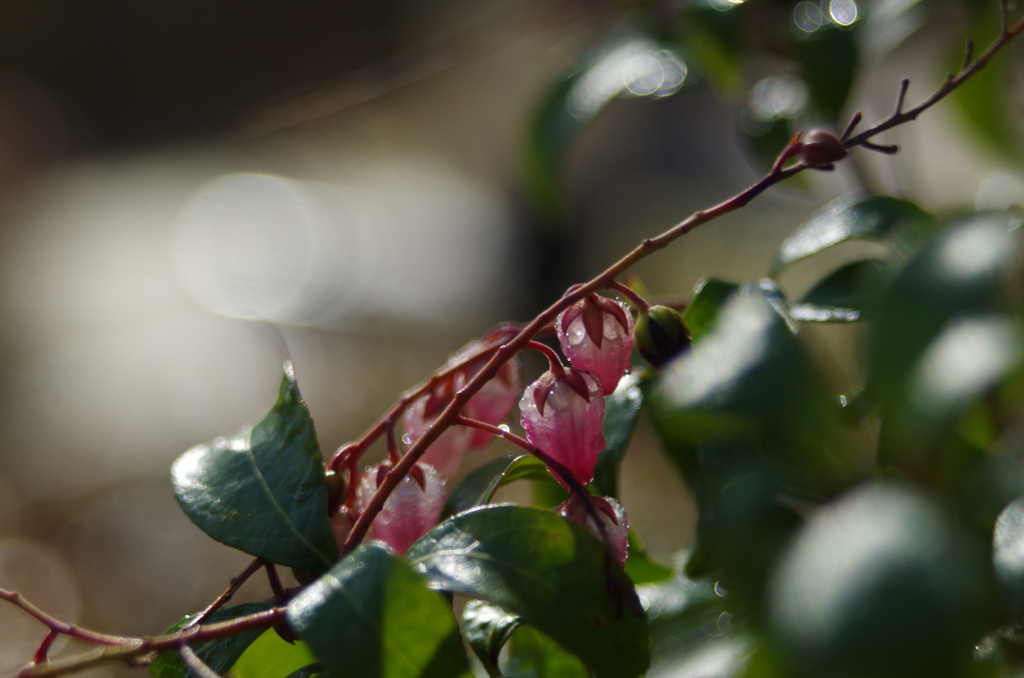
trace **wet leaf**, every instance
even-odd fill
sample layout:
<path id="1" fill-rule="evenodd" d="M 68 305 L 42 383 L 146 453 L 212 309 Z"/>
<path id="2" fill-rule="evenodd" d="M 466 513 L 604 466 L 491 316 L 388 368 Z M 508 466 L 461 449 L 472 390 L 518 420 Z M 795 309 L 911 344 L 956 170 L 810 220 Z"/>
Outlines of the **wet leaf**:
<path id="1" fill-rule="evenodd" d="M 519 480 L 549 481 L 557 483 L 539 459 L 525 454 L 517 456 L 506 456 L 495 460 L 476 469 L 465 477 L 451 492 L 445 504 L 444 516 L 448 517 L 477 506 L 489 503 L 497 489 L 512 482 Z"/>
<path id="2" fill-rule="evenodd" d="M 640 378 L 635 371 L 622 379 L 614 392 L 605 398 L 605 411 L 602 430 L 606 445 L 598 457 L 594 478 L 594 484 L 602 496 L 618 497 L 618 471 L 635 429 L 642 402 L 642 394 L 638 385 Z"/>
<path id="3" fill-rule="evenodd" d="M 812 288 L 799 303 L 792 305 L 789 311 L 795 320 L 803 322 L 853 322 L 865 319 L 865 311 L 873 301 L 889 272 L 889 268 L 882 262 L 872 259 L 850 263 L 843 266 L 828 275 Z"/>
<path id="4" fill-rule="evenodd" d="M 322 460 L 312 420 L 295 382 L 291 364 L 287 362 L 276 405 L 259 424 L 230 438 L 221 438 L 192 448 L 177 459 L 172 467 L 172 477 L 178 502 L 192 521 L 217 541 L 278 564 L 320 572 L 337 560 L 337 548 L 327 515 L 328 496 Z"/>
<path id="5" fill-rule="evenodd" d="M 646 672 L 649 658 L 649 639 L 646 623 L 630 580 L 609 561 L 604 546 L 580 526 L 546 510 L 526 506 L 496 505 L 471 510 L 444 521 L 411 547 L 406 557 L 436 588 L 493 602 L 545 633 L 584 662 L 600 678 L 634 678 Z"/>
<path id="6" fill-rule="evenodd" d="M 429 589 L 408 563 L 377 542 L 359 548 L 293 599 L 287 612 L 290 625 L 337 678 L 444 678 L 470 675 L 468 660 L 463 649 L 458 625 L 450 607 L 442 597 Z"/>
<path id="7" fill-rule="evenodd" d="M 847 196 L 833 201 L 814 214 L 809 221 L 796 229 L 782 244 L 770 272 L 774 277 L 790 264 L 839 243 L 853 239 L 875 240 L 887 244 L 896 255 L 907 256 L 914 252 L 934 229 L 934 220 L 917 206 L 905 200 L 884 196 L 861 197 Z"/>
<path id="8" fill-rule="evenodd" d="M 522 620 L 518 615 L 510 614 L 497 605 L 478 600 L 468 602 L 463 611 L 463 630 L 467 641 L 484 666 L 490 676 L 498 677 L 502 675 L 498 662 L 499 654 L 516 628 L 520 626 Z"/>
<path id="9" fill-rule="evenodd" d="M 727 299 L 734 292 L 739 289 L 740 285 L 713 278 L 705 278 L 698 282 L 695 288 L 694 295 L 683 314 L 683 318 L 687 328 L 694 340 L 698 339 L 710 331 Z"/>

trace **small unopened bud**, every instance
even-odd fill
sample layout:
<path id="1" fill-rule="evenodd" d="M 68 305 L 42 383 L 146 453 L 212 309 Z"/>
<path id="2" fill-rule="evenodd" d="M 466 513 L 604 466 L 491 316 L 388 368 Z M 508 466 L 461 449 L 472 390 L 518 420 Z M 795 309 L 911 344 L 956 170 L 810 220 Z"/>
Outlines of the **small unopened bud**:
<path id="1" fill-rule="evenodd" d="M 839 139 L 829 132 L 819 129 L 815 129 L 807 133 L 799 144 L 799 157 L 808 166 L 816 168 L 831 168 L 833 163 L 846 157 L 848 152 Z"/>
<path id="2" fill-rule="evenodd" d="M 637 350 L 652 366 L 658 368 L 690 346 L 690 339 L 681 315 L 672 308 L 656 304 L 640 314 L 636 321 L 634 333 L 634 344 Z"/>

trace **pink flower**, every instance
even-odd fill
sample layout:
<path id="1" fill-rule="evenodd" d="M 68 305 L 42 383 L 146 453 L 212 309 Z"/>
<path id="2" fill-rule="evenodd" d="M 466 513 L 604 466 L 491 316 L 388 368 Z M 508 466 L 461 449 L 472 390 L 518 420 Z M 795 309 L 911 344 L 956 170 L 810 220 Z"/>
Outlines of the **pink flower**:
<path id="1" fill-rule="evenodd" d="M 387 544 L 400 554 L 404 554 L 413 543 L 438 523 L 445 501 L 445 479 L 432 466 L 418 462 L 391 494 L 374 520 L 373 525 L 375 538 Z M 357 491 L 357 501 L 360 511 L 364 510 L 392 465 L 386 462 L 370 469 L 362 478 Z"/>
<path id="2" fill-rule="evenodd" d="M 451 379 L 432 393 L 421 396 L 406 409 L 402 420 L 407 437 L 404 441 L 409 445 L 414 444 L 433 423 L 450 402 L 454 394 L 461 386 L 461 379 Z M 475 430 L 461 426 L 451 426 L 440 435 L 429 447 L 420 461 L 431 465 L 447 478 L 451 478 L 457 471 L 464 453 L 471 444 Z"/>
<path id="3" fill-rule="evenodd" d="M 465 416 L 493 425 L 497 425 L 503 423 L 519 397 L 522 389 L 520 380 L 518 359 L 514 357 L 501 366 L 494 378 L 490 379 L 469 401 L 463 411 Z M 455 365 L 485 347 L 485 343 L 479 340 L 472 340 L 449 358 L 449 366 Z M 468 362 L 458 374 L 464 384 L 472 379 L 486 364 L 487 358 L 481 358 Z M 470 444 L 470 449 L 484 449 L 490 442 L 494 435 L 475 428 Z"/>
<path id="4" fill-rule="evenodd" d="M 634 320 L 626 305 L 616 300 L 595 295 L 591 295 L 571 306 L 558 316 L 555 325 L 559 341 L 565 354 L 576 369 L 591 373 L 599 381 L 603 395 L 610 395 L 615 389 L 628 366 L 633 346 L 633 334 Z"/>
<path id="5" fill-rule="evenodd" d="M 592 481 L 598 455 L 605 446 L 602 430 L 604 403 L 600 386 L 595 378 L 588 374 L 571 368 L 560 374 L 548 371 L 526 389 L 520 402 L 521 420 L 529 441 L 545 453 L 568 468 L 583 485 Z"/>
<path id="6" fill-rule="evenodd" d="M 604 528 L 608 544 L 620 565 L 624 566 L 627 557 L 628 545 L 628 517 L 623 507 L 612 497 L 590 497 L 590 501 Z M 601 530 L 579 496 L 573 493 L 569 499 L 555 507 L 554 511 L 563 517 L 586 527 L 588 531 L 600 540 L 604 539 Z"/>

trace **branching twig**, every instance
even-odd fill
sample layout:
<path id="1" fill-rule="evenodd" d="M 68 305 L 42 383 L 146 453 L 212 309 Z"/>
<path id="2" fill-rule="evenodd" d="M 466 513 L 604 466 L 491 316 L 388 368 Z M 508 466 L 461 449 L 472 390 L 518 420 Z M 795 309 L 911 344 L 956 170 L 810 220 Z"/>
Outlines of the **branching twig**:
<path id="1" fill-rule="evenodd" d="M 179 655 L 185 665 L 189 668 L 192 673 L 200 678 L 222 678 L 219 674 L 206 664 L 195 652 L 191 647 L 186 645 L 181 647 L 179 651 Z"/>
<path id="2" fill-rule="evenodd" d="M 188 622 L 183 628 L 190 628 L 203 623 L 215 612 L 228 602 L 242 585 L 257 571 L 264 565 L 265 561 L 257 557 L 240 575 L 231 580 L 230 586 L 223 592 L 208 606 L 203 611 Z"/>

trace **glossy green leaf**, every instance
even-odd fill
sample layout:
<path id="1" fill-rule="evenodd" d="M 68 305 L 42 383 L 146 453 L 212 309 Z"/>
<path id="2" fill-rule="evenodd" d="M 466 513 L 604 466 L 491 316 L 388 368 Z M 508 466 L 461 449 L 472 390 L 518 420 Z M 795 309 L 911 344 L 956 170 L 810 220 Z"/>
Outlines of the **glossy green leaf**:
<path id="1" fill-rule="evenodd" d="M 1024 499 L 1016 499 L 1001 512 L 996 522 L 993 537 L 993 562 L 997 578 L 1002 594 L 1001 598 L 1012 619 L 1018 619 L 1024 612 Z"/>
<path id="2" fill-rule="evenodd" d="M 609 564 L 604 546 L 582 527 L 546 510 L 524 506 L 496 505 L 471 510 L 444 521 L 412 546 L 406 556 L 434 587 L 494 602 L 545 633 L 582 660 L 600 678 L 634 678 L 646 672 L 649 658 L 649 634 L 635 591 L 625 574 Z"/>
<path id="3" fill-rule="evenodd" d="M 698 282 L 695 288 L 694 295 L 683 313 L 683 318 L 687 328 L 694 340 L 698 339 L 708 333 L 714 325 L 722 308 L 730 295 L 739 289 L 740 285 L 713 278 L 705 278 Z"/>
<path id="4" fill-rule="evenodd" d="M 446 501 L 444 515 L 448 517 L 477 506 L 489 503 L 498 488 L 518 480 L 548 481 L 556 482 L 540 459 L 524 454 L 516 456 L 506 456 L 483 465 L 466 476 L 459 484 L 454 487 Z"/>
<path id="5" fill-rule="evenodd" d="M 670 578 L 673 574 L 673 570 L 657 562 L 646 552 L 634 531 L 630 529 L 628 533 L 627 556 L 625 567 L 626 574 L 636 586 L 662 581 Z"/>
<path id="6" fill-rule="evenodd" d="M 242 655 L 235 664 L 231 671 L 233 678 L 279 678 L 290 675 L 314 663 L 316 659 L 306 643 L 301 641 L 290 643 L 282 639 L 276 631 L 272 629 L 264 632 Z M 322 672 L 321 668 L 316 672 Z"/>
<path id="7" fill-rule="evenodd" d="M 592 674 L 580 660 L 563 649 L 547 635 L 529 626 L 516 627 L 509 643 L 509 656 L 504 665 L 503 675 L 507 678 L 589 678 Z"/>
<path id="8" fill-rule="evenodd" d="M 769 602 L 769 625 L 793 674 L 813 676 L 884 676 L 912 678 L 961 677 L 980 633 L 987 588 L 983 556 L 986 546 L 960 533 L 941 508 L 914 490 L 888 482 L 862 485 L 810 519 L 777 569 Z"/>
<path id="9" fill-rule="evenodd" d="M 882 294 L 875 316 L 874 332 L 869 345 L 871 376 L 868 387 L 873 397 L 883 403 L 896 401 L 906 394 L 906 382 L 926 348 L 935 341 L 941 329 L 956 316 L 989 312 L 997 308 L 1003 278 L 1014 250 L 1007 231 L 1014 222 L 1005 213 L 979 212 L 957 220 L 904 267 Z"/>
<path id="10" fill-rule="evenodd" d="M 772 276 L 776 276 L 782 269 L 794 262 L 842 242 L 853 239 L 875 240 L 885 243 L 897 254 L 904 256 L 914 251 L 934 228 L 934 219 L 911 202 L 886 196 L 861 197 L 847 196 L 833 201 L 814 214 L 810 220 L 795 230 L 782 244 L 771 269 Z"/>
<path id="11" fill-rule="evenodd" d="M 217 541 L 278 564 L 320 572 L 337 560 L 338 552 L 327 514 L 328 497 L 322 460 L 312 420 L 296 386 L 291 364 L 286 363 L 277 403 L 259 424 L 230 438 L 221 438 L 192 448 L 177 459 L 172 467 L 172 477 L 178 502 L 192 521 Z"/>
<path id="12" fill-rule="evenodd" d="M 843 266 L 829 274 L 811 289 L 800 302 L 791 306 L 790 313 L 795 320 L 803 322 L 853 322 L 864 319 L 866 310 L 873 301 L 889 271 L 888 267 L 882 262 L 871 259 L 851 263 Z"/>
<path id="13" fill-rule="evenodd" d="M 264 633 L 264 629 L 256 629 L 222 639 L 198 644 L 193 648 L 200 659 L 217 673 L 224 674 L 233 666 L 251 644 Z M 175 650 L 160 654 L 149 666 L 150 673 L 156 678 L 196 678 L 195 674 L 186 668 Z M 246 603 L 239 605 L 220 609 L 213 613 L 205 623 L 213 623 L 225 621 L 273 608 L 271 605 L 259 603 Z M 181 629 L 191 620 L 192 616 L 187 616 L 166 630 L 165 633 L 172 633 Z"/>
<path id="14" fill-rule="evenodd" d="M 290 625 L 337 678 L 445 678 L 469 675 L 469 665 L 462 644 L 458 625 L 450 607 L 440 595 L 431 591 L 408 563 L 377 542 L 360 547 L 292 600 L 287 612 Z"/>
<path id="15" fill-rule="evenodd" d="M 642 402 L 642 395 L 639 385 L 639 375 L 636 371 L 621 380 L 615 391 L 605 398 L 605 411 L 602 429 L 606 447 L 599 453 L 593 482 L 602 496 L 618 497 L 618 471 L 635 429 Z"/>
<path id="16" fill-rule="evenodd" d="M 507 612 L 499 606 L 481 600 L 472 600 L 465 606 L 462 617 L 464 635 L 471 648 L 482 663 L 490 676 L 497 677 L 502 675 L 498 663 L 499 655 L 515 629 L 520 626 L 522 620 L 519 616 Z"/>
<path id="17" fill-rule="evenodd" d="M 853 31 L 835 26 L 824 26 L 810 33 L 794 30 L 790 35 L 794 38 L 790 43 L 793 52 L 802 67 L 802 74 L 807 84 L 813 105 L 826 120 L 838 125 L 838 117 L 849 94 L 857 66 L 857 51 Z"/>
<path id="18" fill-rule="evenodd" d="M 827 402 L 803 348 L 794 335 L 792 321 L 786 313 L 785 302 L 774 287 L 747 285 L 729 297 L 713 328 L 694 342 L 692 350 L 671 361 L 648 390 L 652 420 L 662 440 L 671 444 L 727 437 L 747 436 L 759 432 L 775 432 L 789 436 L 793 442 L 820 439 Z"/>

